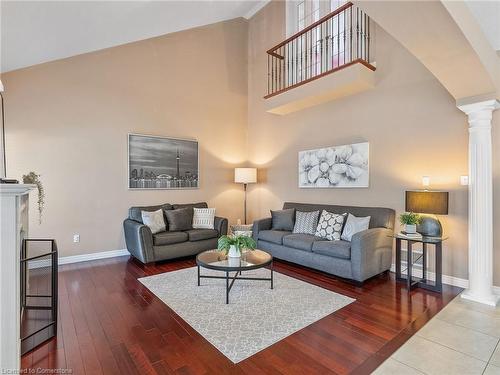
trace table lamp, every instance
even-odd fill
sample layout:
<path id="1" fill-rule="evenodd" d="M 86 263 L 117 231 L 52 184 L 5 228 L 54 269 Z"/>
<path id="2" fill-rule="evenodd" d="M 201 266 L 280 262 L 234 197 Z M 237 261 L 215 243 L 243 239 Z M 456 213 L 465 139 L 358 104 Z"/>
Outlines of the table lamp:
<path id="1" fill-rule="evenodd" d="M 234 183 L 240 183 L 244 185 L 245 196 L 244 203 L 244 223 L 247 224 L 247 184 L 253 183 L 257 183 L 257 168 L 235 168 L 234 177 Z"/>
<path id="2" fill-rule="evenodd" d="M 440 222 L 435 215 L 448 215 L 448 199 L 449 193 L 447 192 L 424 190 L 426 191 L 406 191 L 406 211 L 421 214 L 423 214 L 421 223 L 417 225 L 417 232 L 424 236 L 435 237 L 442 237 L 442 227 Z"/>

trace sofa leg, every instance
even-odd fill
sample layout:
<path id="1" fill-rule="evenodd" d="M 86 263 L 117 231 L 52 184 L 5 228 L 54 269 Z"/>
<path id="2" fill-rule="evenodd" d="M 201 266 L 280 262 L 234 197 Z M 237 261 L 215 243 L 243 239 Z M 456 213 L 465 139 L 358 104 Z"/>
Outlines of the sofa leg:
<path id="1" fill-rule="evenodd" d="M 354 286 L 359 287 L 363 287 L 364 283 L 365 282 L 354 280 L 350 280 L 350 281 Z"/>

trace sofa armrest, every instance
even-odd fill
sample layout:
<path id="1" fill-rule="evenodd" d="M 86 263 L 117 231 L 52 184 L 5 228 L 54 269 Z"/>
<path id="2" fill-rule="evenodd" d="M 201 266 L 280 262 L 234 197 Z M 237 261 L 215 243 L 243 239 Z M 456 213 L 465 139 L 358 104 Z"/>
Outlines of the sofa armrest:
<path id="1" fill-rule="evenodd" d="M 218 230 L 219 236 L 226 235 L 227 235 L 228 229 L 228 219 L 226 218 L 218 217 L 216 216 L 214 220 L 214 229 Z"/>
<path id="2" fill-rule="evenodd" d="M 272 218 L 265 218 L 263 219 L 255 220 L 253 224 L 252 235 L 252 236 L 256 242 L 257 241 L 259 232 L 263 230 L 270 230 L 272 226 Z"/>
<path id="3" fill-rule="evenodd" d="M 143 263 L 155 262 L 153 251 L 153 238 L 152 233 L 149 227 L 136 221 L 127 218 L 123 223 L 127 249 L 132 255 Z"/>
<path id="4" fill-rule="evenodd" d="M 352 236 L 351 243 L 351 257 L 352 275 L 354 280 L 362 282 L 378 274 L 390 269 L 392 261 L 393 238 L 390 236 L 394 233 L 391 229 L 383 228 L 372 228 L 357 233 Z"/>

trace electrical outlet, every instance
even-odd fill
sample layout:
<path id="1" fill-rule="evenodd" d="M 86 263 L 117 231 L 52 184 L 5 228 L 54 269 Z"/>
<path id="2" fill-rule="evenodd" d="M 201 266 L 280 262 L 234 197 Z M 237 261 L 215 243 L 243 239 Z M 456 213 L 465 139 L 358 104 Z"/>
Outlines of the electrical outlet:
<path id="1" fill-rule="evenodd" d="M 80 235 L 78 234 L 74 234 L 73 238 L 73 242 L 75 243 L 79 243 L 80 241 Z"/>

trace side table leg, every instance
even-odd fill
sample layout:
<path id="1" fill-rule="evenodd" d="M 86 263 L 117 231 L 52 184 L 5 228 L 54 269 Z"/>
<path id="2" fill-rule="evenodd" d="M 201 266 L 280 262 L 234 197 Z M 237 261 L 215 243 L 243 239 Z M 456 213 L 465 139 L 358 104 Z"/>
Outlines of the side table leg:
<path id="1" fill-rule="evenodd" d="M 437 291 L 441 292 L 442 290 L 442 242 L 440 242 L 435 244 L 435 254 L 436 258 L 435 267 L 435 271 L 436 275 L 435 284 Z"/>
<path id="2" fill-rule="evenodd" d="M 400 238 L 396 238 L 396 280 L 400 280 L 402 276 L 401 273 L 401 240 Z"/>
<path id="3" fill-rule="evenodd" d="M 412 256 L 412 241 L 408 240 L 407 243 L 407 290 L 409 294 L 411 291 L 411 287 L 413 279 L 412 274 L 412 265 L 413 261 Z"/>
<path id="4" fill-rule="evenodd" d="M 230 303 L 229 302 L 229 272 L 226 272 L 226 304 Z"/>
<path id="5" fill-rule="evenodd" d="M 198 286 L 200 286 L 200 266 L 197 266 L 197 276 Z"/>
<path id="6" fill-rule="evenodd" d="M 422 276 L 423 282 L 427 282 L 427 276 L 426 278 L 427 268 L 427 243 L 424 242 L 422 245 L 423 254 L 422 261 Z"/>

